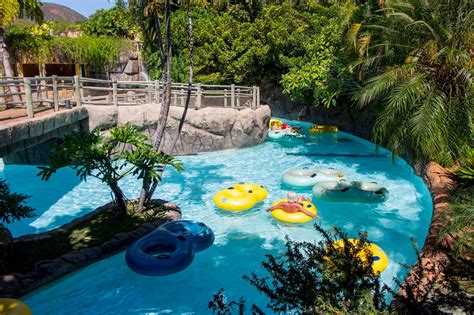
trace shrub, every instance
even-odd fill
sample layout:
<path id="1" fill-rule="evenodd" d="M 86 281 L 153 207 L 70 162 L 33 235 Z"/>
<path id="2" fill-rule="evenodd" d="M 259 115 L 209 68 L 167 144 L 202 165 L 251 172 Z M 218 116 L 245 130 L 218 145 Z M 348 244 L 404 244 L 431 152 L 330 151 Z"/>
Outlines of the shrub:
<path id="1" fill-rule="evenodd" d="M 28 197 L 27 195 L 11 192 L 5 180 L 0 180 L 0 216 L 3 223 L 9 224 L 20 220 L 24 218 L 29 218 L 34 217 L 34 209 L 26 205 L 25 201 Z"/>

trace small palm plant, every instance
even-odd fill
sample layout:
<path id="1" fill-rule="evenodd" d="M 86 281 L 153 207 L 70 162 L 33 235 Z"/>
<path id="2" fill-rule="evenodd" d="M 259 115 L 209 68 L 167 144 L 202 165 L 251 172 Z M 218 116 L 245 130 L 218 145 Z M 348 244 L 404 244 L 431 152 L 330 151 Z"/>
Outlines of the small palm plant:
<path id="1" fill-rule="evenodd" d="M 354 24 L 349 31 L 352 50 L 359 57 L 355 67 L 364 85 L 354 94 L 360 108 L 374 104 L 378 114 L 373 131 L 376 144 L 386 145 L 396 154 L 403 154 L 415 160 L 430 160 L 449 166 L 455 162 L 465 149 L 465 145 L 472 145 L 472 116 L 474 108 L 472 100 L 473 84 L 473 64 L 471 60 L 474 18 L 472 11 L 474 6 L 471 0 L 386 0 L 379 10 L 365 16 L 360 23 Z"/>
<path id="2" fill-rule="evenodd" d="M 143 180 L 146 179 L 156 183 L 161 180 L 161 175 L 164 165 L 170 165 L 181 172 L 182 164 L 171 156 L 158 151 L 154 151 L 148 137 L 135 128 L 127 125 L 109 129 L 109 135 L 105 136 L 98 131 L 87 133 L 77 133 L 67 136 L 62 144 L 55 149 L 48 160 L 48 165 L 39 167 L 40 171 L 38 175 L 44 180 L 48 180 L 59 168 L 68 167 L 76 170 L 78 176 L 84 181 L 90 176 L 97 178 L 109 186 L 113 194 L 118 214 L 127 214 L 127 200 L 118 182 L 128 175 L 134 175 Z"/>

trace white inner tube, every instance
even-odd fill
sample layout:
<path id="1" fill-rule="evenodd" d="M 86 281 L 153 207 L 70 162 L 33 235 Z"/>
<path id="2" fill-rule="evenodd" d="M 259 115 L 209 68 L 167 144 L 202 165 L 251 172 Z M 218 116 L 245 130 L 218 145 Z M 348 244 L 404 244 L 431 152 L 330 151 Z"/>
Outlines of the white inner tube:
<path id="1" fill-rule="evenodd" d="M 279 129 L 275 130 L 269 129 L 268 137 L 271 139 L 277 139 L 287 137 L 292 138 L 296 138 L 303 137 L 305 136 L 291 129 L 292 128 L 289 128 L 285 129 Z"/>
<path id="2" fill-rule="evenodd" d="M 345 177 L 344 174 L 334 169 L 328 168 L 304 168 L 300 169 L 295 169 L 287 171 L 283 175 L 283 182 L 288 185 L 300 187 L 305 187 L 312 186 L 321 181 L 335 180 L 340 179 Z"/>
<path id="3" fill-rule="evenodd" d="M 385 201 L 388 197 L 388 190 L 374 182 L 348 181 L 340 180 L 342 181 L 325 181 L 315 184 L 312 190 L 316 198 L 324 199 L 330 201 L 354 202 L 369 203 L 377 203 Z"/>

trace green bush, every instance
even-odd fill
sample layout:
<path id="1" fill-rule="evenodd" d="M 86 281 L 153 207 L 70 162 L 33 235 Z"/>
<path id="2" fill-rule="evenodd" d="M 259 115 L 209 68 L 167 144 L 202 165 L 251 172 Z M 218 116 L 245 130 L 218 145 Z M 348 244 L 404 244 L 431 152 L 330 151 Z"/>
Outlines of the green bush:
<path id="1" fill-rule="evenodd" d="M 123 1 L 118 1 L 114 7 L 110 9 L 102 9 L 97 11 L 85 21 L 82 23 L 81 28 L 84 32 L 86 34 L 93 36 L 100 36 L 117 37 L 133 39 L 137 34 L 138 29 L 132 15 L 125 5 Z"/>

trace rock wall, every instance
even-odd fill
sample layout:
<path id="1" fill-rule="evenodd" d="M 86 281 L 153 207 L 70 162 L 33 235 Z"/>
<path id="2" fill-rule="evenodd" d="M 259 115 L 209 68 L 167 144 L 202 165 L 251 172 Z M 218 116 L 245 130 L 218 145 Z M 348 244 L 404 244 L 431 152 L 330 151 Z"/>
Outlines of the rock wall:
<path id="1" fill-rule="evenodd" d="M 81 130 L 83 126 L 83 122 L 87 120 L 88 114 L 86 109 L 82 107 L 77 107 L 70 110 L 64 110 L 59 112 L 40 115 L 32 119 L 19 122 L 14 122 L 5 124 L 0 127 L 0 157 L 4 158 L 4 163 L 35 163 L 40 159 L 44 152 L 50 149 L 52 143 L 67 134 L 72 132 Z"/>
<path id="2" fill-rule="evenodd" d="M 371 140 L 372 134 L 372 129 L 375 119 L 375 112 L 371 109 L 358 110 L 351 103 L 343 103 L 329 108 L 310 106 L 305 104 L 292 102 L 288 96 L 282 93 L 282 89 L 276 86 L 268 80 L 263 80 L 260 85 L 261 95 L 261 101 L 269 105 L 271 109 L 272 116 L 304 121 L 311 122 L 317 124 L 336 125 L 342 130 L 356 135 L 366 139 Z"/>
<path id="3" fill-rule="evenodd" d="M 262 106 L 255 110 L 248 108 L 241 110 L 219 107 L 208 107 L 197 110 L 189 108 L 183 128 L 173 153 L 177 155 L 183 155 L 252 146 L 263 142 L 267 135 L 267 124 L 271 114 L 269 106 Z M 99 129 L 104 130 L 113 126 L 129 123 L 150 135 L 155 131 L 160 107 L 154 104 L 126 106 L 84 106 L 89 110 L 88 130 Z M 168 124 L 165 132 L 164 145 L 167 146 L 175 135 L 184 108 L 171 106 L 170 110 Z"/>
<path id="4" fill-rule="evenodd" d="M 415 166 L 416 171 L 423 179 L 430 191 L 433 204 L 433 212 L 429 230 L 424 245 L 420 254 L 420 258 L 412 268 L 406 277 L 399 291 L 391 303 L 399 311 L 403 313 L 410 310 L 404 301 L 408 294 L 408 289 L 420 303 L 418 307 L 422 309 L 429 303 L 431 298 L 436 298 L 434 294 L 436 286 L 432 287 L 432 283 L 446 283 L 445 274 L 452 262 L 449 253 L 455 252 L 454 245 L 455 243 L 453 235 L 446 233 L 443 238 L 440 238 L 440 232 L 445 225 L 449 218 L 445 208 L 449 205 L 448 200 L 456 184 L 450 171 L 433 162 L 424 165 L 423 163 Z M 423 301 L 423 296 L 427 296 L 427 300 Z M 451 311 L 447 311 L 446 314 L 451 314 Z M 459 312 L 459 314 L 468 314 L 463 312 Z"/>

